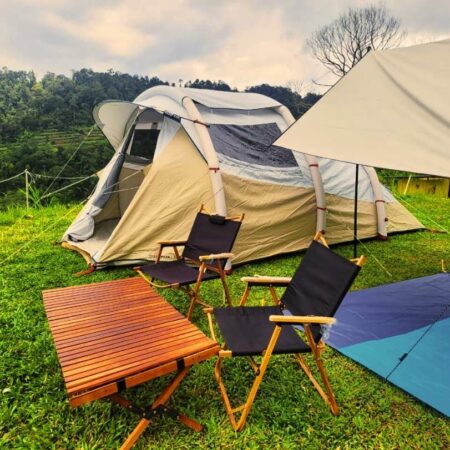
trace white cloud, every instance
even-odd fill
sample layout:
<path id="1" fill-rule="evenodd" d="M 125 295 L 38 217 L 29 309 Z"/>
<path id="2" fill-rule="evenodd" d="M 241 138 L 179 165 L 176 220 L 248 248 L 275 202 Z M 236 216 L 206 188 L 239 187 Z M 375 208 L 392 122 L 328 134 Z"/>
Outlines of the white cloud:
<path id="1" fill-rule="evenodd" d="M 316 71 L 320 71 L 318 64 L 307 55 L 302 53 L 302 37 L 291 32 L 284 20 L 284 14 L 281 8 L 254 9 L 252 3 L 243 3 L 236 9 L 236 4 L 232 3 L 217 9 L 217 16 L 230 25 L 229 34 L 220 37 L 220 47 L 206 55 L 196 56 L 185 58 L 158 65 L 155 70 L 162 76 L 174 80 L 181 78 L 185 80 L 197 78 L 221 79 L 236 87 L 243 88 L 247 86 L 261 83 L 286 84 L 285 82 L 309 79 Z M 202 39 L 206 40 L 210 37 L 205 35 Z"/>
<path id="2" fill-rule="evenodd" d="M 128 59 L 138 56 L 154 43 L 154 38 L 149 34 L 141 31 L 134 27 L 131 21 L 126 21 L 119 10 L 112 10 L 106 11 L 97 9 L 91 11 L 88 19 L 83 22 L 67 19 L 51 11 L 46 12 L 41 16 L 44 23 L 51 27 L 76 39 L 95 45 L 112 57 L 120 57 Z"/>
<path id="3" fill-rule="evenodd" d="M 334 19 L 349 6 L 369 4 L 372 0 L 285 0 L 281 2 L 277 0 L 158 0 L 95 0 L 22 0 L 13 2 L 0 0 L 0 64 L 16 68 L 34 69 L 40 74 L 50 71 L 68 73 L 73 69 L 88 67 L 98 70 L 113 69 L 145 75 L 155 75 L 171 81 L 201 78 L 220 79 L 240 88 L 265 82 L 284 85 L 290 82 L 306 81 L 305 90 L 314 89 L 309 80 L 319 78 L 324 84 L 333 80 L 323 75 L 327 70 L 310 56 L 304 46 L 305 40 L 312 31 Z M 409 30 L 407 45 L 450 36 L 450 11 L 446 0 L 436 0 L 431 4 L 425 0 L 386 1 L 387 6 Z"/>

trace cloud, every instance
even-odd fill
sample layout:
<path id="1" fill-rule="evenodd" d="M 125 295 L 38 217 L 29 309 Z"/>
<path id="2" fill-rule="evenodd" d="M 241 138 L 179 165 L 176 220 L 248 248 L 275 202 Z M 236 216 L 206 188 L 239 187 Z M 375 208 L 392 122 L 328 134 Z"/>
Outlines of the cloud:
<path id="1" fill-rule="evenodd" d="M 282 0 L 248 0 L 244 2 L 235 0 L 115 0 L 39 0 L 0 0 L 0 65 L 18 69 L 34 69 L 39 76 L 48 71 L 68 74 L 73 69 L 88 67 L 98 70 L 115 69 L 120 71 L 160 77 L 172 81 L 200 78 L 221 79 L 239 88 L 264 82 L 283 85 L 304 81 L 305 90 L 315 89 L 310 79 L 319 79 L 325 83 L 332 81 L 325 68 L 312 58 L 305 47 L 305 41 L 314 29 L 330 22 L 349 6 L 359 6 L 372 3 L 368 0 Z M 406 43 L 412 44 L 450 36 L 450 13 L 447 1 L 436 0 L 431 4 L 424 0 L 405 0 L 401 2 L 390 0 L 385 4 L 403 23 L 409 32 Z"/>
<path id="2" fill-rule="evenodd" d="M 124 21 L 120 10 L 103 11 L 98 9 L 92 11 L 88 19 L 83 22 L 67 19 L 51 11 L 45 12 L 42 16 L 43 22 L 51 28 L 69 36 L 75 39 L 97 47 L 99 51 L 103 51 L 109 56 L 130 59 L 134 58 L 140 55 L 155 42 L 151 34 L 142 31 L 132 25 L 133 21 Z"/>

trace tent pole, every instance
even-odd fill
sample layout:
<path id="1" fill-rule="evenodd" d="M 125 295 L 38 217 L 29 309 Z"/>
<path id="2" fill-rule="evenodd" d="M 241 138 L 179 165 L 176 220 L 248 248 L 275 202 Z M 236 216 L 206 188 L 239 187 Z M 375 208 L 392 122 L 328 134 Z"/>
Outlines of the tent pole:
<path id="1" fill-rule="evenodd" d="M 357 228 L 358 200 L 358 195 L 359 173 L 359 164 L 356 164 L 355 175 L 355 187 L 354 208 L 354 228 L 353 253 L 353 257 L 356 258 L 357 256 Z"/>

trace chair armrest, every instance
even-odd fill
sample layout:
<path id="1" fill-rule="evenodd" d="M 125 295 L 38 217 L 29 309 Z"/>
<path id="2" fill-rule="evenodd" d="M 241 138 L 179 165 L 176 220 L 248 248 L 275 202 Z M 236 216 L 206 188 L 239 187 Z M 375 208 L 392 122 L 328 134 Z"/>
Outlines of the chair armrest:
<path id="1" fill-rule="evenodd" d="M 185 245 L 187 241 L 186 240 L 180 241 L 182 240 L 168 240 L 166 241 L 159 241 L 158 243 L 161 247 L 172 246 L 180 246 Z"/>
<path id="2" fill-rule="evenodd" d="M 326 325 L 329 324 L 333 324 L 337 321 L 334 317 L 314 316 L 296 316 L 274 315 L 270 315 L 269 320 L 278 324 L 322 324 Z"/>
<path id="3" fill-rule="evenodd" d="M 232 253 L 221 253 L 217 254 L 213 254 L 205 255 L 201 255 L 199 258 L 200 261 L 215 260 L 226 259 L 230 259 L 234 257 L 234 254 Z"/>
<path id="4" fill-rule="evenodd" d="M 281 277 L 261 276 L 247 276 L 241 278 L 241 281 L 245 283 L 255 284 L 262 285 L 275 285 L 284 286 L 288 285 L 291 281 L 292 277 Z"/>

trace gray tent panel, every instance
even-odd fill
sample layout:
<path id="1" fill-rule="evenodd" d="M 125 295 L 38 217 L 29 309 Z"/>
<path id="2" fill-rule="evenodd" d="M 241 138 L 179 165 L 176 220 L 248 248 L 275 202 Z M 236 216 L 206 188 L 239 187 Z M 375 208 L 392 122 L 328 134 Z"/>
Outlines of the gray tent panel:
<path id="1" fill-rule="evenodd" d="M 247 125 L 243 126 L 239 125 L 210 125 L 209 130 L 215 149 L 219 153 L 228 157 L 250 164 L 272 167 L 297 167 L 298 165 L 291 151 L 283 148 L 271 146 L 272 142 L 280 135 L 281 132 L 276 123 L 265 123 L 267 124 Z"/>

